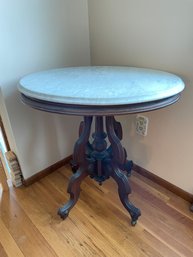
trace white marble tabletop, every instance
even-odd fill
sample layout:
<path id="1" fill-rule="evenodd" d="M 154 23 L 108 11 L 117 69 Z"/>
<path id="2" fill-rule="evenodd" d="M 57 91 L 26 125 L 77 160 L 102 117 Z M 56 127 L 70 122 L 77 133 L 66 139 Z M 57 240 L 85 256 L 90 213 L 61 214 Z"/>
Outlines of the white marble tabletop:
<path id="1" fill-rule="evenodd" d="M 18 87 L 20 92 L 27 96 L 37 99 L 60 103 L 84 105 L 120 105 L 141 103 L 164 99 L 180 93 L 184 88 L 184 84 L 180 77 L 166 72 L 155 70 L 130 67 L 102 66 L 90 66 L 88 67 L 69 67 L 61 69 L 50 70 L 27 75 L 20 80 Z"/>

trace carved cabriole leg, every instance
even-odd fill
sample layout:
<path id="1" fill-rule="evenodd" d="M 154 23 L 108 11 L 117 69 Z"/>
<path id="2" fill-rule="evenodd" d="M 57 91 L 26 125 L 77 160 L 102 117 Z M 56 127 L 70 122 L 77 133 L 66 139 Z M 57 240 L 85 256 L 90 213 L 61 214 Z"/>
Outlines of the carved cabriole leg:
<path id="1" fill-rule="evenodd" d="M 115 133 L 119 139 L 120 140 L 122 140 L 122 136 L 123 138 L 122 134 L 123 135 L 121 123 L 116 121 L 114 117 L 113 118 L 113 124 Z"/>
<path id="2" fill-rule="evenodd" d="M 72 167 L 72 172 L 75 173 L 78 169 L 78 165 L 76 161 L 75 162 L 74 154 L 73 157 L 71 161 L 70 160 L 71 169 Z M 83 131 L 85 122 L 83 121 L 81 121 L 79 128 L 79 137 L 80 137 Z"/>
<path id="3" fill-rule="evenodd" d="M 71 210 L 78 200 L 80 193 L 80 186 L 81 182 L 88 174 L 86 171 L 86 170 L 79 168 L 76 172 L 71 178 L 69 183 L 67 191 L 70 195 L 70 199 L 69 200 L 63 207 L 59 208 L 58 213 L 62 219 L 65 219 L 68 215 L 70 210 Z"/>
<path id="4" fill-rule="evenodd" d="M 127 160 L 127 154 L 125 149 L 124 148 L 126 158 L 125 161 L 124 165 L 123 165 L 122 169 L 126 171 L 127 176 L 130 176 L 131 175 L 131 171 L 133 166 L 133 162 L 131 160 Z M 122 140 L 123 135 L 121 123 L 116 121 L 114 117 L 113 116 L 113 121 L 115 133 L 120 140 Z"/>
<path id="5" fill-rule="evenodd" d="M 132 193 L 131 192 L 131 189 L 129 185 L 127 176 L 122 173 L 121 168 L 125 166 L 124 165 L 126 162 L 126 152 L 124 148 L 122 146 L 114 125 L 115 121 L 113 116 L 108 116 L 110 117 L 106 117 L 106 128 L 108 137 L 111 144 L 112 152 L 112 160 L 110 164 L 108 164 L 112 167 L 110 169 L 111 171 L 110 176 L 115 180 L 118 185 L 118 191 L 120 199 L 123 205 L 127 210 L 130 214 L 132 221 L 131 219 L 131 224 L 134 225 L 136 224 L 138 218 L 141 214 L 140 210 L 133 205 L 128 199 L 128 194 Z"/>
<path id="6" fill-rule="evenodd" d="M 58 213 L 59 214 L 61 218 L 65 219 L 68 215 L 70 210 L 71 210 L 78 200 L 80 193 L 80 185 L 83 179 L 87 176 L 88 176 L 88 169 L 87 171 L 88 166 L 86 158 L 86 149 L 87 143 L 89 139 L 90 132 L 92 120 L 92 117 L 85 117 L 84 119 L 84 123 L 81 123 L 82 128 L 80 134 L 80 136 L 75 145 L 74 149 L 73 160 L 76 164 L 78 168 L 76 172 L 71 178 L 69 183 L 67 192 L 71 195 L 69 200 L 63 207 L 59 208 Z"/>
<path id="7" fill-rule="evenodd" d="M 115 180 L 118 185 L 118 191 L 120 199 L 123 205 L 127 210 L 130 214 L 131 218 L 131 224 L 134 226 L 137 222 L 138 218 L 141 214 L 140 210 L 137 208 L 129 201 L 128 196 L 131 192 L 131 189 L 129 185 L 127 176 L 121 172 L 119 168 L 114 165 L 113 170 L 111 174 L 111 177 Z"/>

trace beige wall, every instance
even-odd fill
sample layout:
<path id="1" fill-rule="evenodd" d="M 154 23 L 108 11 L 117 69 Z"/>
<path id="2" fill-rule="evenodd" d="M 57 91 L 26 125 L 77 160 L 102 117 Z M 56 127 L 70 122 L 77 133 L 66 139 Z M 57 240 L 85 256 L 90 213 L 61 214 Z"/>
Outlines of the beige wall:
<path id="1" fill-rule="evenodd" d="M 20 78 L 26 74 L 45 69 L 67 66 L 84 65 L 90 65 L 89 35 L 88 30 L 88 12 L 86 0 L 18 0 L 7 0 L 5 1 L 0 1 L 0 33 L 1 37 L 0 48 L 0 85 L 2 92 L 0 110 L 8 135 L 11 146 L 18 156 L 24 177 L 27 178 L 72 153 L 72 145 L 77 135 L 78 118 L 55 115 L 37 111 L 21 104 L 16 86 Z M 2 102 L 3 97 L 4 103 Z"/>
<path id="2" fill-rule="evenodd" d="M 192 113 L 193 107 L 193 31 L 193 1 L 189 0 L 117 0 L 88 0 L 89 6 L 90 35 L 91 49 L 91 59 L 93 65 L 125 65 L 141 67 L 147 67 L 164 70 L 175 73 L 181 76 L 186 83 L 186 89 L 179 103 L 168 108 L 146 114 L 149 118 L 149 128 L 147 137 L 143 137 L 136 135 L 134 129 L 135 115 L 120 117 L 119 119 L 124 123 L 124 144 L 128 151 L 130 157 L 139 165 L 185 190 L 193 194 L 193 117 Z"/>

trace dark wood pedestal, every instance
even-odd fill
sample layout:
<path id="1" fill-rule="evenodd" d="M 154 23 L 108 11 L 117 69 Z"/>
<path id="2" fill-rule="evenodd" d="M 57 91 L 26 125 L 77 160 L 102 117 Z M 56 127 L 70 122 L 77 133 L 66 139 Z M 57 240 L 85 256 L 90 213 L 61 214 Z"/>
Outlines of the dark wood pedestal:
<path id="1" fill-rule="evenodd" d="M 122 131 L 121 124 L 115 120 L 113 116 L 106 116 L 108 117 L 98 116 L 94 117 L 90 116 L 86 116 L 80 125 L 79 134 L 79 138 L 76 143 L 74 149 L 72 167 L 75 172 L 75 174 L 71 177 L 68 188 L 68 192 L 70 195 L 70 199 L 64 206 L 59 209 L 58 214 L 64 219 L 68 216 L 69 212 L 78 200 L 80 193 L 80 186 L 81 182 L 85 177 L 89 176 L 100 184 L 111 177 L 115 180 L 118 185 L 118 191 L 120 199 L 123 205 L 127 210 L 131 217 L 131 224 L 135 225 L 138 218 L 141 214 L 140 210 L 133 205 L 128 199 L 128 194 L 132 193 L 128 181 L 128 177 L 131 171 L 132 162 L 127 160 L 127 156 L 126 151 L 121 144 L 120 140 L 122 139 Z M 95 119 L 95 131 L 92 135 L 93 139 L 92 142 L 89 141 L 91 126 L 93 119 Z M 104 119 L 106 122 L 106 133 L 104 129 Z M 108 146 L 106 138 L 108 138 L 109 146 Z"/>

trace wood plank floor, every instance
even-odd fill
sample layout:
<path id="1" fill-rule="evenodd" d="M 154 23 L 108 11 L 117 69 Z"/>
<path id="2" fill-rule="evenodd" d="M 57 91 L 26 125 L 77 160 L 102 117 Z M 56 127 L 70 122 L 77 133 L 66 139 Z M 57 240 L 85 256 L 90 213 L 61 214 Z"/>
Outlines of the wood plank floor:
<path id="1" fill-rule="evenodd" d="M 117 186 L 112 179 L 106 181 L 102 187 L 88 177 L 82 184 L 82 189 L 80 198 L 77 204 L 72 210 L 68 218 L 63 221 L 57 214 L 57 208 L 68 200 L 68 195 L 66 192 L 67 185 L 71 174 L 70 168 L 67 166 L 60 169 L 32 185 L 28 187 L 24 187 L 17 189 L 11 187 L 9 192 L 0 193 L 0 257 L 15 257 L 19 256 L 32 257 L 44 257 L 99 256 L 105 256 L 140 257 L 144 256 L 161 257 L 193 257 L 193 214 L 189 210 L 189 204 L 168 191 L 145 178 L 133 172 L 131 180 L 131 184 L 133 192 L 130 198 L 137 207 L 140 207 L 142 214 L 136 226 L 132 227 L 130 224 L 130 217 L 120 202 L 117 193 Z"/>

